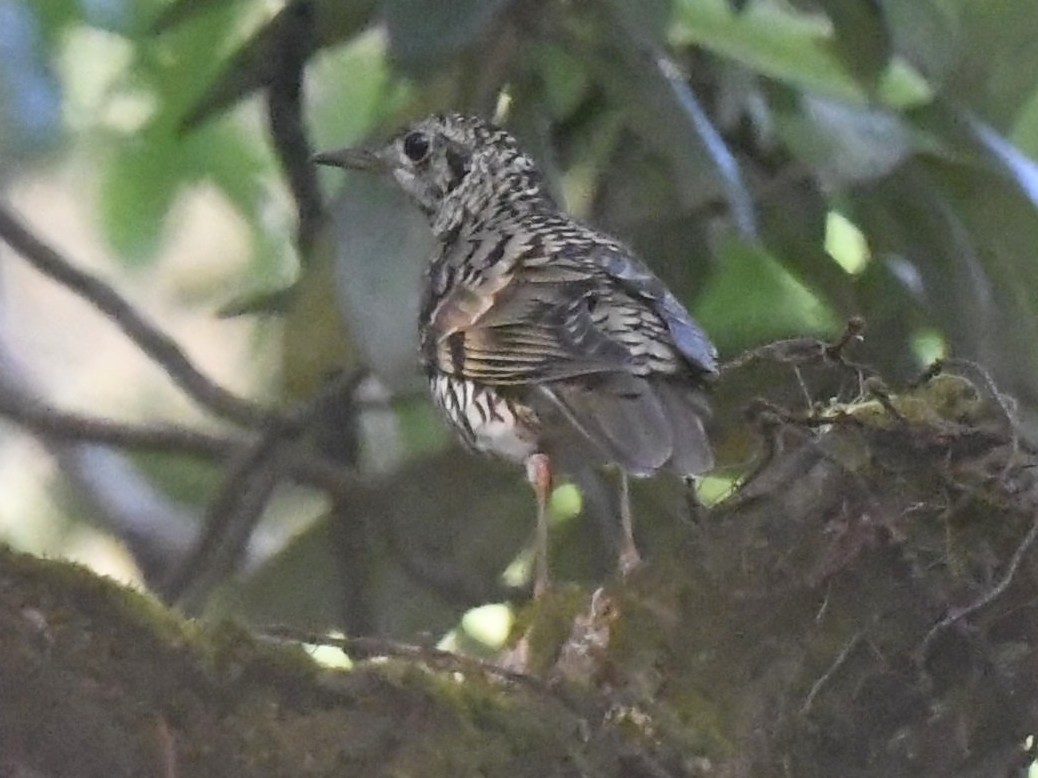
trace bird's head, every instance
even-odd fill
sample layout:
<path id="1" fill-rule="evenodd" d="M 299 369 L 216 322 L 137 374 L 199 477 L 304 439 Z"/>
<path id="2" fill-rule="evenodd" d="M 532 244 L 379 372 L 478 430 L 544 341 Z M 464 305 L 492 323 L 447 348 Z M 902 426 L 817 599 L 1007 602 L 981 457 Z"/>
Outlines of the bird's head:
<path id="1" fill-rule="evenodd" d="M 502 198 L 514 200 L 544 198 L 542 180 L 531 158 L 521 151 L 511 134 L 480 118 L 453 114 L 430 116 L 407 127 L 382 146 L 347 148 L 315 155 L 314 163 L 388 174 L 428 217 L 435 233 L 441 235 L 456 227 L 467 211 L 476 212 L 494 201 Z"/>

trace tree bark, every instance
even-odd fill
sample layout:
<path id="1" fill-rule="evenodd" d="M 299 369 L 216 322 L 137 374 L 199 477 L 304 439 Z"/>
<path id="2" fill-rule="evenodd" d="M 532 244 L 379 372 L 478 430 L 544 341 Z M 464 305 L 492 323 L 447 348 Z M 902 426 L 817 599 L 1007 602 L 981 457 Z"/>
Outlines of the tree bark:
<path id="1" fill-rule="evenodd" d="M 691 525 L 673 524 L 673 538 L 636 571 L 593 592 L 561 587 L 527 609 L 509 660 L 522 674 L 429 650 L 347 640 L 354 653 L 393 655 L 356 662 L 351 670 L 321 669 L 301 648 L 258 639 L 238 627 L 188 624 L 149 599 L 69 564 L 0 551 L 0 772 L 21 776 L 332 776 L 1010 776 L 1031 761 L 1022 744 L 1038 725 L 1038 564 L 1032 547 L 1038 532 L 1035 456 L 1018 438 L 1010 407 L 1001 397 L 983 396 L 966 380 L 944 374 L 913 390 L 799 419 L 769 410 L 770 457 L 738 491 Z"/>

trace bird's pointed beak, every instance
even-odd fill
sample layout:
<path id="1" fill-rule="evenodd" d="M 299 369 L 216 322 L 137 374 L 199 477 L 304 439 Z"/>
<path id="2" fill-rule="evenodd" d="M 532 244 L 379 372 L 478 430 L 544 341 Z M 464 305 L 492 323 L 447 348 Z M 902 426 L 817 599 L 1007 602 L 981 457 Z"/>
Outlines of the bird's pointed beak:
<path id="1" fill-rule="evenodd" d="M 387 166 L 379 155 L 371 149 L 359 148 L 346 148 L 314 154 L 310 159 L 311 163 L 349 169 L 379 172 L 386 170 Z"/>

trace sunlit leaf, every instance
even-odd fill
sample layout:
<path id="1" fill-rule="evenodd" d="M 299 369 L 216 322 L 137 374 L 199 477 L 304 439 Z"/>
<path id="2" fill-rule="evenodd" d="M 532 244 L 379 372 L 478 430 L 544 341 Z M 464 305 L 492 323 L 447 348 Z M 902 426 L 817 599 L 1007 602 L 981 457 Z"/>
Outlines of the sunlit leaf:
<path id="1" fill-rule="evenodd" d="M 832 334 L 839 330 L 840 322 L 827 305 L 791 276 L 776 259 L 754 244 L 729 237 L 719 248 L 722 265 L 702 291 L 694 310 L 698 319 L 712 335 L 721 351 L 734 351 L 782 337 L 804 333 Z"/>

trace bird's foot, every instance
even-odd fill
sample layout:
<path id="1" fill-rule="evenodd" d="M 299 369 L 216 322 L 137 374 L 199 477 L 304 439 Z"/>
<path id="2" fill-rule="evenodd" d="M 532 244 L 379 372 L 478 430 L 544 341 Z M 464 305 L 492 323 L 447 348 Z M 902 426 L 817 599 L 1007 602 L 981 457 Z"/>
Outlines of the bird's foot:
<path id="1" fill-rule="evenodd" d="M 621 549 L 618 560 L 618 565 L 621 577 L 625 578 L 642 564 L 642 557 L 632 542 L 631 544 L 627 544 Z"/>

